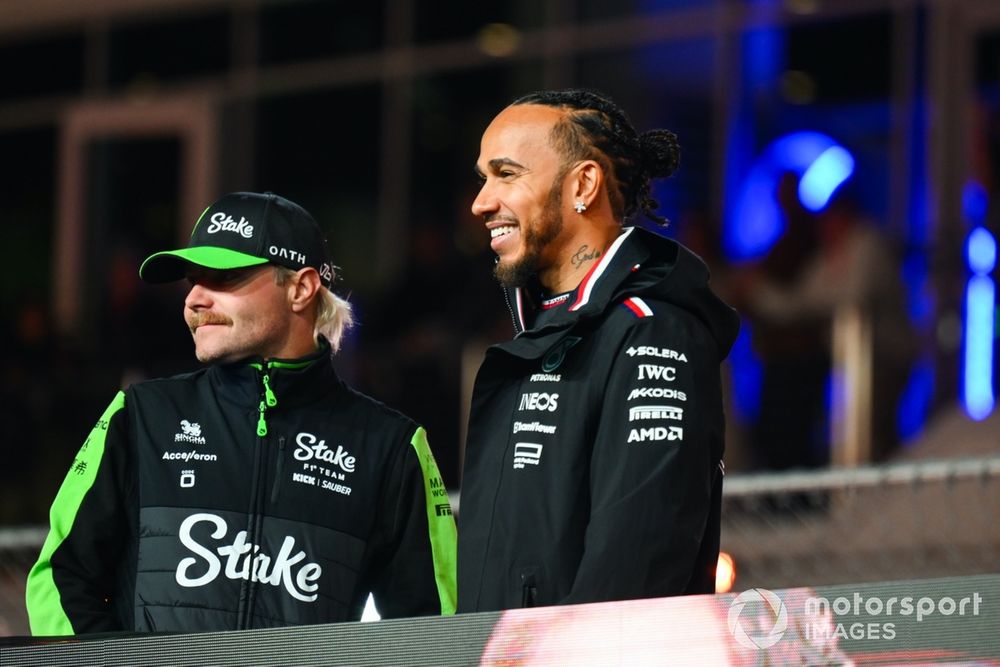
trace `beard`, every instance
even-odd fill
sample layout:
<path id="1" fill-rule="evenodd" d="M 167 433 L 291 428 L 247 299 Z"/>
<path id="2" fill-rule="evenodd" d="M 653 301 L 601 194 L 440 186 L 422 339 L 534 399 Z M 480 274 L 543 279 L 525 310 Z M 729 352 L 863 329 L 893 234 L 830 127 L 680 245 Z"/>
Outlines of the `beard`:
<path id="1" fill-rule="evenodd" d="M 494 275 L 501 285 L 507 288 L 525 287 L 542 269 L 542 253 L 546 246 L 558 237 L 562 230 L 563 225 L 561 206 L 562 178 L 557 178 L 550 189 L 545 206 L 536 220 L 527 222 L 521 229 L 523 252 L 519 259 L 506 262 L 501 258 L 494 267 Z"/>

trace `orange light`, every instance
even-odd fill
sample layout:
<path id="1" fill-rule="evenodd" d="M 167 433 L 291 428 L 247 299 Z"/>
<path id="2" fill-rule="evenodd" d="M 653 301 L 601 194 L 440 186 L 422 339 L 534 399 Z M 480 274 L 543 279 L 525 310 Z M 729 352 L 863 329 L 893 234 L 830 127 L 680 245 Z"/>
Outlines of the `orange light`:
<path id="1" fill-rule="evenodd" d="M 716 572 L 716 593 L 726 593 L 731 591 L 736 577 L 736 568 L 734 558 L 729 554 L 725 552 L 720 552 Z"/>

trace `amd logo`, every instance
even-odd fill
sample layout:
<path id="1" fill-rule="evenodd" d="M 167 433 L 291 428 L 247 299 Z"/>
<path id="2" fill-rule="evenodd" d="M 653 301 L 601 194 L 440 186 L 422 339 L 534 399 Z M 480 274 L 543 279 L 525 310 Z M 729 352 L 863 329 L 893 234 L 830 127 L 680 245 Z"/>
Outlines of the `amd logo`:
<path id="1" fill-rule="evenodd" d="M 674 441 L 683 440 L 683 428 L 676 426 L 671 426 L 667 427 L 658 427 L 635 429 L 631 430 L 627 440 L 628 443 L 639 442 L 647 442 Z"/>

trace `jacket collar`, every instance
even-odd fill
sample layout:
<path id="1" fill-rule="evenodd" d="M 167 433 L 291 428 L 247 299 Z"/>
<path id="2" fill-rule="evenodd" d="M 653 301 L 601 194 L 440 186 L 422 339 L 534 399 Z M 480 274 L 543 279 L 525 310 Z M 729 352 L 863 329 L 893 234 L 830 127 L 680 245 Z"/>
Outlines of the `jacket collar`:
<path id="1" fill-rule="evenodd" d="M 329 343 L 321 336 L 319 348 L 311 354 L 295 359 L 275 359 L 249 358 L 236 363 L 213 366 L 209 371 L 214 386 L 221 396 L 247 406 L 257 407 L 265 393 L 265 383 L 277 401 L 275 409 L 306 404 L 328 395 L 330 386 L 341 383 L 332 365 L 332 355 Z"/>
<path id="2" fill-rule="evenodd" d="M 505 293 L 513 316 L 516 334 L 513 340 L 500 344 L 503 350 L 513 355 L 527 359 L 536 359 L 564 345 L 572 345 L 577 339 L 569 335 L 577 323 L 602 313 L 616 296 L 622 284 L 636 268 L 649 258 L 651 252 L 639 238 L 650 233 L 634 227 L 626 227 L 610 246 L 601 259 L 587 273 L 576 290 L 571 304 L 563 309 L 544 326 L 539 328 L 531 328 L 538 307 L 525 288 L 508 288 Z"/>
<path id="3" fill-rule="evenodd" d="M 639 228 L 626 227 L 610 246 L 603 256 L 588 272 L 574 291 L 573 300 L 547 327 L 562 325 L 586 315 L 602 312 L 613 298 L 624 280 L 649 257 L 650 252 L 640 238 L 651 234 Z M 514 319 L 516 336 L 531 333 L 535 311 L 539 308 L 527 290 L 520 287 L 507 289 L 506 294 Z"/>

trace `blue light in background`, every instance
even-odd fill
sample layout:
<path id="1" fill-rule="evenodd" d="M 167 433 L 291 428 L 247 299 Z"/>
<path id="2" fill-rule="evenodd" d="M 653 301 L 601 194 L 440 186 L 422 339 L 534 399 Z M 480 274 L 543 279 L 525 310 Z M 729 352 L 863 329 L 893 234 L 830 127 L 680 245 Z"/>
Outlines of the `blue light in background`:
<path id="1" fill-rule="evenodd" d="M 995 284 L 989 276 L 996 264 L 996 241 L 984 227 L 976 227 L 968 237 L 966 252 L 970 271 L 974 274 L 967 283 L 965 310 L 965 345 L 963 363 L 963 401 L 966 412 L 973 420 L 982 420 L 991 414 L 995 406 L 995 397 L 993 383 L 993 355 L 995 314 Z"/>
<path id="2" fill-rule="evenodd" d="M 826 207 L 835 191 L 854 173 L 855 160 L 848 151 L 840 146 L 832 146 L 824 151 L 805 171 L 801 177 L 798 189 L 799 199 L 806 208 L 813 212 L 818 212 Z"/>
<path id="3" fill-rule="evenodd" d="M 735 261 L 763 257 L 784 231 L 783 216 L 776 198 L 776 192 L 782 173 L 792 172 L 801 178 L 799 192 L 804 206 L 814 211 L 821 210 L 828 202 L 831 195 L 853 173 L 854 159 L 849 152 L 828 136 L 819 132 L 803 131 L 783 136 L 769 145 L 751 167 L 743 182 L 732 211 L 726 220 L 725 249 L 727 256 Z M 808 173 L 809 177 L 804 190 L 802 182 Z M 803 198 L 803 191 L 810 200 Z"/>
<path id="4" fill-rule="evenodd" d="M 996 264 L 996 241 L 987 229 L 978 227 L 969 234 L 967 246 L 967 257 L 970 270 L 976 275 L 985 276 L 992 272 Z"/>
<path id="5" fill-rule="evenodd" d="M 905 443 L 921 432 L 928 412 L 933 401 L 934 381 L 934 365 L 932 360 L 923 359 L 917 362 L 911 371 L 909 379 L 900 398 L 897 413 L 897 426 L 898 434 Z"/>
<path id="6" fill-rule="evenodd" d="M 988 207 L 988 195 L 984 187 L 976 181 L 969 181 L 963 189 L 962 198 L 962 206 L 965 219 L 972 225 L 977 227 L 982 225 L 985 220 Z"/>
<path id="7" fill-rule="evenodd" d="M 760 391 L 763 370 L 751 347 L 752 335 L 750 324 L 745 319 L 741 325 L 740 331 L 728 357 L 731 368 L 731 376 L 733 392 L 733 407 L 738 419 L 744 423 L 756 421 L 760 411 Z"/>

